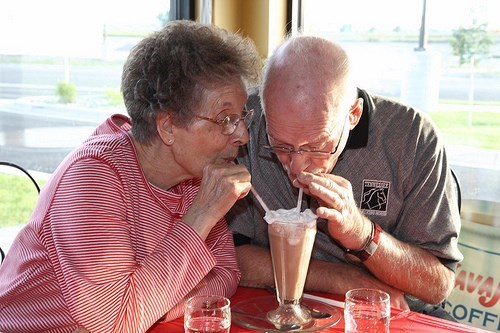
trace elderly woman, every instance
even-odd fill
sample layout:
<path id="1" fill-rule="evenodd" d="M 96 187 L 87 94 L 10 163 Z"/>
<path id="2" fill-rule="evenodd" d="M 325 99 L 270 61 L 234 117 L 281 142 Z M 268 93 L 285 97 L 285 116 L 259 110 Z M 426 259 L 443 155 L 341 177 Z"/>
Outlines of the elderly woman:
<path id="1" fill-rule="evenodd" d="M 233 163 L 239 149 L 249 138 L 247 127 L 251 112 L 245 109 L 248 88 L 258 83 L 261 60 L 252 41 L 216 27 L 188 21 L 176 21 L 141 41 L 132 51 L 123 69 L 122 88 L 126 107 L 130 118 L 120 115 L 111 116 L 78 148 L 65 159 L 44 187 L 31 220 L 18 236 L 0 269 L 0 332 L 73 332 L 78 326 L 93 332 L 144 332 L 157 321 L 173 319 L 181 315 L 184 299 L 197 294 L 219 294 L 229 297 L 235 292 L 240 276 L 237 266 L 232 238 L 223 216 L 238 199 L 246 195 L 250 189 L 250 175 L 245 167 Z"/>

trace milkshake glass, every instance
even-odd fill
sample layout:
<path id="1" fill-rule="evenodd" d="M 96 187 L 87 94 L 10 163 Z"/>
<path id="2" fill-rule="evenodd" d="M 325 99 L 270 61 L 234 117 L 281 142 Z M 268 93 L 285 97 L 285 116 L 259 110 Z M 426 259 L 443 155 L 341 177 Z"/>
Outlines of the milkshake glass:
<path id="1" fill-rule="evenodd" d="M 268 312 L 267 317 L 278 329 L 285 329 L 293 324 L 303 327 L 312 320 L 309 311 L 300 305 L 301 300 L 316 233 L 316 216 L 308 209 L 302 212 L 295 209 L 289 210 L 280 209 L 276 211 L 269 211 L 264 218 L 268 223 L 268 233 L 271 251 L 277 297 L 279 305 L 277 309 Z"/>

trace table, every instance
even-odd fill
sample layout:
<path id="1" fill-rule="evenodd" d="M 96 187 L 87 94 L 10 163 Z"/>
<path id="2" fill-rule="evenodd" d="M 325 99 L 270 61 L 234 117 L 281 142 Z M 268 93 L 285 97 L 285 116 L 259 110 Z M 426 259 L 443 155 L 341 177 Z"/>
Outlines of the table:
<path id="1" fill-rule="evenodd" d="M 390 328 L 391 333 L 405 332 L 428 333 L 445 332 L 476 333 L 487 333 L 487 331 L 458 323 L 414 312 L 410 312 L 407 316 L 403 316 L 391 321 Z M 146 333 L 184 333 L 182 317 L 170 322 L 153 325 Z M 236 293 L 231 299 L 231 303 L 235 304 L 243 300 L 250 298 L 269 295 L 268 291 L 261 289 L 239 287 Z M 343 317 L 338 324 L 323 331 L 324 332 L 344 332 L 344 322 Z M 244 333 L 255 332 L 239 326 L 232 323 L 230 333 Z M 321 293 L 313 293 L 314 295 L 342 301 L 344 296 Z M 402 310 L 392 309 L 391 315 L 396 315 Z M 341 313 L 344 311 L 339 309 Z"/>

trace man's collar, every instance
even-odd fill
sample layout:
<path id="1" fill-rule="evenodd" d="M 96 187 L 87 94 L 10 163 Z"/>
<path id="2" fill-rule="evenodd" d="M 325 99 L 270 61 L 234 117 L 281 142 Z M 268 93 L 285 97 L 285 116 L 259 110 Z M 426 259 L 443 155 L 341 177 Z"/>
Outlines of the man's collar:
<path id="1" fill-rule="evenodd" d="M 367 92 L 363 90 L 358 88 L 358 98 L 363 98 L 363 111 L 360 119 L 357 125 L 349 132 L 349 136 L 348 141 L 344 150 L 351 149 L 357 149 L 361 148 L 366 147 L 368 142 L 369 122 L 370 113 L 372 109 L 372 102 L 370 97 Z"/>

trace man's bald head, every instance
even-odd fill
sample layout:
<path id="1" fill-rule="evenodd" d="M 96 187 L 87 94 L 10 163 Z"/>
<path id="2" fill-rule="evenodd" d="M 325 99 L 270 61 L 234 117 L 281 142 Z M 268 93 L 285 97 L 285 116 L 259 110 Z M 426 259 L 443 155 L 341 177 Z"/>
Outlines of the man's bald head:
<path id="1" fill-rule="evenodd" d="M 343 107 L 344 103 L 353 103 L 356 97 L 356 90 L 352 78 L 349 58 L 341 46 L 323 38 L 308 36 L 291 37 L 280 45 L 266 63 L 261 90 L 261 94 L 264 110 L 268 98 L 277 94 L 285 98 L 291 103 L 305 103 L 310 99 L 324 98 L 325 94 L 333 107 Z"/>

